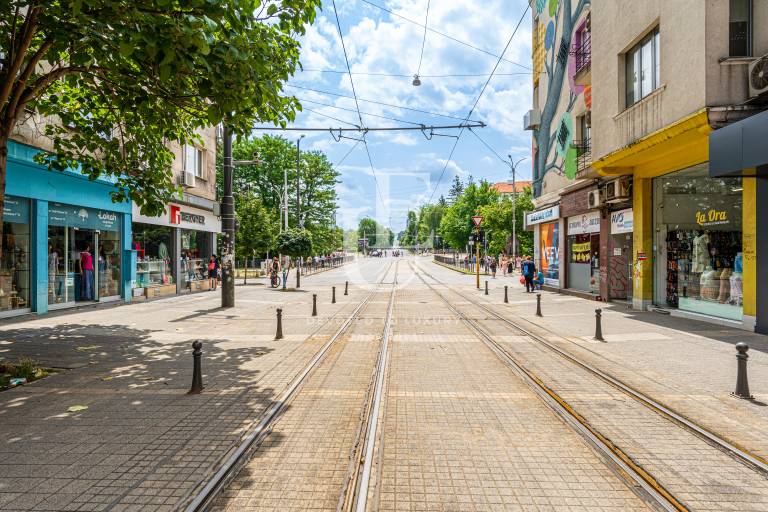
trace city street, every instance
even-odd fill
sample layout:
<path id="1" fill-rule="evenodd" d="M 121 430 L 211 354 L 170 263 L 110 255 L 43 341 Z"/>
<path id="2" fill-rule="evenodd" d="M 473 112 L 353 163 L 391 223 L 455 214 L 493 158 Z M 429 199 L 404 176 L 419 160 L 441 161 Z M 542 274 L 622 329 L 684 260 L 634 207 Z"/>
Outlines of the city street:
<path id="1" fill-rule="evenodd" d="M 219 293 L 180 296 L 127 306 L 84 308 L 73 314 L 3 324 L 0 353 L 9 360 L 26 355 L 58 370 L 48 378 L 0 393 L 0 510 L 629 510 L 768 510 L 768 483 L 765 460 L 768 455 L 768 337 L 626 308 L 623 304 L 602 305 L 604 342 L 594 340 L 596 302 L 542 291 L 540 317 L 536 315 L 536 295 L 525 293 L 516 276 L 489 278 L 488 295 L 470 277 L 436 264 L 429 256 L 361 258 L 351 264 L 304 278 L 302 291 L 271 290 L 264 277 L 236 288 L 236 307 L 221 310 Z M 748 342 L 751 401 L 730 396 L 736 385 L 736 341 Z M 202 341 L 202 394 L 187 394 L 192 381 L 192 341 Z M 283 339 L 275 340 L 276 308 L 283 308 Z M 313 293 L 317 295 L 318 317 L 311 317 Z"/>

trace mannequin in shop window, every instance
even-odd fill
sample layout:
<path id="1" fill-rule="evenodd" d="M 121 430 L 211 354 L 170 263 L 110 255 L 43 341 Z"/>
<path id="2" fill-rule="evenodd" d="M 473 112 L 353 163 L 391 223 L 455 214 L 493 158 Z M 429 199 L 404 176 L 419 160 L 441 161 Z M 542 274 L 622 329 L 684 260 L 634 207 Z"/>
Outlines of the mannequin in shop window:
<path id="1" fill-rule="evenodd" d="M 730 277 L 730 296 L 728 303 L 738 306 L 743 306 L 743 285 L 742 280 L 743 258 L 742 252 L 738 252 L 734 260 L 734 270 Z"/>
<path id="2" fill-rule="evenodd" d="M 705 272 L 710 262 L 709 253 L 709 247 L 710 239 L 708 231 L 703 231 L 693 239 L 693 259 L 691 273 L 701 273 Z"/>
<path id="3" fill-rule="evenodd" d="M 82 287 L 81 290 L 81 300 L 94 300 L 94 276 L 93 257 L 90 252 L 91 248 L 90 244 L 86 243 L 83 251 L 80 252 L 79 259 L 79 268 L 81 276 Z"/>
<path id="4" fill-rule="evenodd" d="M 51 304 L 59 301 L 56 288 L 56 282 L 58 266 L 58 253 L 53 244 L 49 242 L 48 247 L 48 280 L 50 299 Z"/>

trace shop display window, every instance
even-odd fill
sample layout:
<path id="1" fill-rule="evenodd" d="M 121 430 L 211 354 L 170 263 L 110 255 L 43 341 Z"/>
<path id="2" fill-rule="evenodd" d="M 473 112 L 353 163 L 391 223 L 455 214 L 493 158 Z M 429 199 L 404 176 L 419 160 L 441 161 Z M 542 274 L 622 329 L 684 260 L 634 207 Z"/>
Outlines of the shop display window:
<path id="1" fill-rule="evenodd" d="M 740 178 L 710 178 L 704 165 L 655 179 L 654 191 L 658 214 L 656 222 L 660 250 L 657 259 L 657 285 L 656 301 L 668 307 L 741 321 L 743 306 L 742 272 L 743 268 L 742 237 L 742 187 Z"/>
<path id="2" fill-rule="evenodd" d="M 599 258 L 599 234 L 593 234 L 587 233 L 581 234 L 571 235 L 567 237 L 568 245 L 568 287 L 579 290 L 588 291 L 599 295 L 600 285 Z"/>
<path id="3" fill-rule="evenodd" d="M 174 284 L 171 255 L 172 237 L 172 229 L 168 227 L 136 223 L 133 226 L 133 249 L 137 252 L 136 275 L 136 288 L 143 288 L 165 286 Z"/>
<path id="4" fill-rule="evenodd" d="M 179 263 L 180 267 L 180 279 L 184 287 L 188 287 L 191 282 L 207 280 L 207 263 L 211 253 L 211 247 L 210 242 L 211 234 L 207 232 L 188 230 L 182 230 L 181 235 L 181 254 Z"/>
<path id="5" fill-rule="evenodd" d="M 30 291 L 30 240 L 29 201 L 25 199 L 6 196 L 3 216 L 3 236 L 2 259 L 0 263 L 0 311 L 29 309 Z"/>

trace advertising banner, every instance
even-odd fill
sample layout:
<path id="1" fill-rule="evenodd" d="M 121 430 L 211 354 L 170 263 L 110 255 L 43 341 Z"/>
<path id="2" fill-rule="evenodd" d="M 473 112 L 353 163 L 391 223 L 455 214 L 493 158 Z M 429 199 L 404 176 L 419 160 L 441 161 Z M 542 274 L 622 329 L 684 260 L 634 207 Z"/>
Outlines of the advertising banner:
<path id="1" fill-rule="evenodd" d="M 538 262 L 538 266 L 544 277 L 545 283 L 552 286 L 559 286 L 559 222 L 542 224 L 538 227 L 540 231 L 539 246 L 540 261 Z"/>

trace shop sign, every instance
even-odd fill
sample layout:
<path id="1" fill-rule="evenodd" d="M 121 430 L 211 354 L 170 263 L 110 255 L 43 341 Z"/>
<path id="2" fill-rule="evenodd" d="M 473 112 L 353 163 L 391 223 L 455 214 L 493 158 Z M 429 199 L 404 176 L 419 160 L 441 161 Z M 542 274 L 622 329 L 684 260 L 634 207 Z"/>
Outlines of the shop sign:
<path id="1" fill-rule="evenodd" d="M 581 243 L 573 243 L 571 247 L 571 262 L 576 263 L 589 263 L 591 260 L 591 242 L 585 242 Z"/>
<path id="2" fill-rule="evenodd" d="M 714 209 L 707 210 L 702 210 L 696 211 L 695 218 L 696 216 L 696 222 L 699 226 L 708 227 L 718 225 L 725 225 L 730 224 L 730 219 L 727 211 Z"/>
<path id="3" fill-rule="evenodd" d="M 186 208 L 182 206 L 170 203 L 167 207 L 167 216 L 163 215 L 156 217 L 149 217 L 142 215 L 138 207 L 134 203 L 133 208 L 133 222 L 145 223 L 155 225 L 159 225 L 211 232 L 221 232 L 221 222 L 210 212 L 193 208 Z"/>
<path id="4" fill-rule="evenodd" d="M 560 217 L 559 209 L 559 205 L 556 205 L 545 209 L 532 212 L 526 215 L 526 225 L 530 226 L 542 223 L 551 221 L 556 219 Z"/>
<path id="5" fill-rule="evenodd" d="M 596 233 L 600 233 L 600 225 L 601 217 L 600 212 L 594 211 L 568 218 L 568 235 L 572 235 Z"/>
<path id="6" fill-rule="evenodd" d="M 21 198 L 13 196 L 6 196 L 4 201 L 3 216 L 3 221 L 24 224 L 29 224 L 29 213 L 30 207 L 29 200 L 25 198 Z"/>
<path id="7" fill-rule="evenodd" d="M 639 261 L 642 261 L 647 260 L 647 257 L 645 252 L 643 251 L 637 251 L 637 258 L 635 258 Z"/>
<path id="8" fill-rule="evenodd" d="M 90 208 L 65 205 L 58 203 L 49 203 L 48 211 L 49 223 L 51 225 L 110 231 L 116 231 L 120 228 L 118 223 L 120 215 L 113 212 Z"/>
<path id="9" fill-rule="evenodd" d="M 611 234 L 633 233 L 633 211 L 631 208 L 611 213 Z"/>

